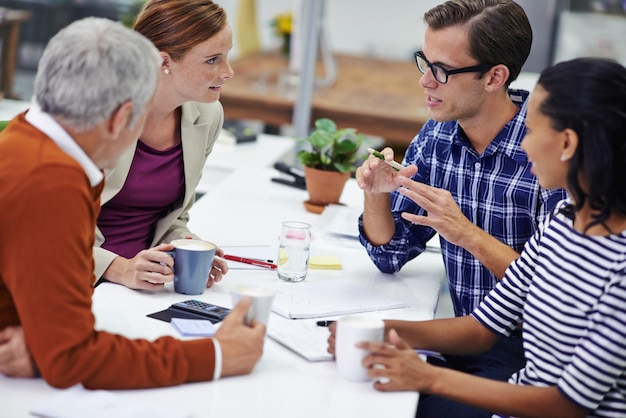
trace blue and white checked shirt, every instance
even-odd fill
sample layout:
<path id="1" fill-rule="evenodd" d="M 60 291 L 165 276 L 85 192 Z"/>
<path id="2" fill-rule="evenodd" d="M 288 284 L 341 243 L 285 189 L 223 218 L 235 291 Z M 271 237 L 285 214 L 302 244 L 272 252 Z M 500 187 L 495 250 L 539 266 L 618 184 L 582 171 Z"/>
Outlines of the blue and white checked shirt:
<path id="1" fill-rule="evenodd" d="M 497 239 L 519 252 L 543 220 L 566 195 L 563 190 L 541 190 L 535 177 L 530 171 L 531 166 L 526 155 L 519 147 L 525 133 L 525 122 L 529 93 L 521 90 L 509 90 L 510 97 L 521 110 L 499 133 L 481 155 L 477 154 L 457 122 L 438 122 L 429 120 L 410 144 L 405 155 L 404 164 L 417 164 L 418 172 L 412 179 L 435 187 L 448 190 L 466 217 L 472 222 Z M 374 246 L 365 238 L 361 217 L 359 221 L 360 239 L 374 263 L 383 272 L 397 272 L 403 265 L 423 252 L 426 244 L 436 233 L 432 228 L 416 225 L 401 218 L 400 213 L 407 212 L 425 215 L 426 211 L 396 191 L 391 194 L 391 208 L 396 224 L 396 231 L 389 243 L 381 246 Z M 465 249 L 449 243 L 442 238 L 441 245 L 452 300 L 456 315 L 467 315 L 473 311 L 497 282 L 496 277 Z"/>

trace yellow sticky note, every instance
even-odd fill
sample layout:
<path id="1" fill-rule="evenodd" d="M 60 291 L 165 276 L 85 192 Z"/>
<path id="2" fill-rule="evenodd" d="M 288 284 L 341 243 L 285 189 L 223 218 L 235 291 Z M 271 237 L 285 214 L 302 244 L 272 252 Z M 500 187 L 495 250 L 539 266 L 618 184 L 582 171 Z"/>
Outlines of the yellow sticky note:
<path id="1" fill-rule="evenodd" d="M 342 266 L 339 260 L 336 256 L 328 255 L 330 256 L 310 256 L 309 263 L 309 268 L 313 269 L 342 270 Z"/>
<path id="2" fill-rule="evenodd" d="M 319 256 L 311 255 L 309 259 L 309 268 L 312 269 L 340 270 L 342 270 L 342 266 L 339 260 L 336 256 L 331 255 L 325 256 Z M 279 249 L 279 257 L 278 264 L 284 264 L 287 260 L 288 257 L 286 251 Z"/>

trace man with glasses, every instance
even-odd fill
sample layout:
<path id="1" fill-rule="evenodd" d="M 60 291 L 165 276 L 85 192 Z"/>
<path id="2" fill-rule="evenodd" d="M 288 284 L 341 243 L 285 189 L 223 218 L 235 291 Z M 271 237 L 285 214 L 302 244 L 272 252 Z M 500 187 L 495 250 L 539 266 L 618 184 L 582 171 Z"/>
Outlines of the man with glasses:
<path id="1" fill-rule="evenodd" d="M 528 92 L 507 88 L 518 76 L 531 48 L 532 30 L 524 10 L 512 0 L 451 0 L 428 11 L 424 17 L 427 24 L 423 50 L 415 53 L 416 64 L 422 75 L 420 85 L 425 89 L 429 118 L 407 150 L 404 160 L 405 167 L 397 173 L 381 160 L 371 157 L 356 171 L 357 181 L 365 193 L 364 211 L 359 221 L 360 239 L 376 266 L 383 272 L 394 272 L 424 251 L 427 241 L 439 234 L 452 302 L 457 316 L 469 314 L 503 275 L 507 267 L 518 255 L 539 224 L 565 195 L 564 191 L 541 190 L 526 155 L 519 147 L 524 134 Z M 504 381 L 525 364 L 520 335 L 515 333 L 498 342 L 490 352 L 479 356 L 457 356 L 447 352 L 441 365 L 485 377 Z M 490 417 L 491 413 L 433 396 L 423 395 L 418 406 L 417 417 Z M 393 159 L 393 149 L 383 149 L 386 160 Z"/>

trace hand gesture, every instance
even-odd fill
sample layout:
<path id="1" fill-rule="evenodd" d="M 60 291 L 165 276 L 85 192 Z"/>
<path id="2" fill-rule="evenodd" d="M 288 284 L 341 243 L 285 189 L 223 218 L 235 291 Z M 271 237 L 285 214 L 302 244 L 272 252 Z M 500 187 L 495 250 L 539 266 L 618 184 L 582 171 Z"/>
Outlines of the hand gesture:
<path id="1" fill-rule="evenodd" d="M 244 323 L 246 314 L 252 304 L 252 300 L 248 297 L 244 297 L 232 310 L 222 323 L 214 337 L 218 340 L 222 350 L 222 356 L 223 360 L 222 369 L 222 376 L 242 375 L 250 373 L 263 352 L 264 339 L 266 328 L 264 324 L 253 319 L 249 326 Z"/>
<path id="2" fill-rule="evenodd" d="M 444 239 L 453 244 L 462 246 L 464 239 L 474 232 L 479 228 L 468 220 L 454 200 L 450 192 L 446 190 L 433 187 L 410 179 L 403 175 L 398 175 L 395 180 L 398 187 L 399 192 L 413 201 L 425 210 L 429 214 L 426 216 L 421 216 L 406 212 L 401 214 L 402 218 L 419 225 L 429 226 L 438 232 Z"/>
<path id="3" fill-rule="evenodd" d="M 417 171 L 417 167 L 413 165 L 408 166 L 397 172 L 384 161 L 371 154 L 356 171 L 356 178 L 358 186 L 367 193 L 389 193 L 396 189 L 397 185 L 394 180 L 397 174 L 402 174 L 407 177 L 413 176 Z M 393 149 L 386 147 L 381 151 L 384 156 L 386 161 L 393 161 L 394 157 L 394 153 Z"/>

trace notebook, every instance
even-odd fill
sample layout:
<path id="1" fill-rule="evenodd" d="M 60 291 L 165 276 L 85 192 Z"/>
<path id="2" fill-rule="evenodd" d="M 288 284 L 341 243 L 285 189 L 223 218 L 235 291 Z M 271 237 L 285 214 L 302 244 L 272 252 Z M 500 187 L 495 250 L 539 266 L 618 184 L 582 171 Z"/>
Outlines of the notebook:
<path id="1" fill-rule="evenodd" d="M 305 282 L 293 284 L 280 288 L 274 299 L 272 310 L 276 313 L 286 318 L 295 319 L 315 318 L 401 308 L 406 307 L 403 302 L 383 296 L 366 288 L 344 282 L 331 281 L 321 282 Z"/>

